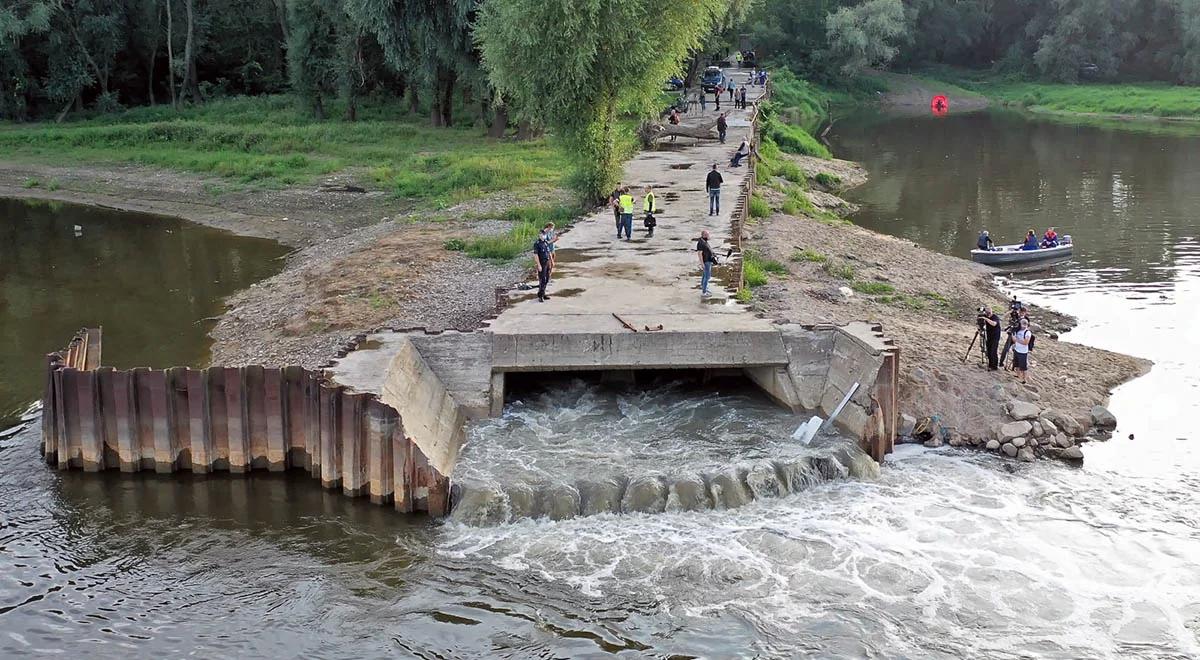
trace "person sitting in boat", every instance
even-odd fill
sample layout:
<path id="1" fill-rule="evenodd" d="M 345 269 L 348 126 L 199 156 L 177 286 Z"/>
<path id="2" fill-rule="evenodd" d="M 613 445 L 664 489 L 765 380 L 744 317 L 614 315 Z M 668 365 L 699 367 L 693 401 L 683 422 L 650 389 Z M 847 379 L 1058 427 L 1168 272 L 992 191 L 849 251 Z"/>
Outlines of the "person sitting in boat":
<path id="1" fill-rule="evenodd" d="M 1058 235 L 1052 226 L 1047 230 L 1043 236 L 1041 243 L 1041 248 L 1052 248 L 1060 246 L 1059 245 Z"/>
<path id="2" fill-rule="evenodd" d="M 985 251 L 990 251 L 994 249 L 994 244 L 987 230 L 983 230 L 980 234 L 977 243 L 977 249 Z"/>
<path id="3" fill-rule="evenodd" d="M 1028 231 L 1023 244 L 1020 249 L 1023 250 L 1039 250 L 1039 243 L 1034 230 L 1030 229 Z"/>

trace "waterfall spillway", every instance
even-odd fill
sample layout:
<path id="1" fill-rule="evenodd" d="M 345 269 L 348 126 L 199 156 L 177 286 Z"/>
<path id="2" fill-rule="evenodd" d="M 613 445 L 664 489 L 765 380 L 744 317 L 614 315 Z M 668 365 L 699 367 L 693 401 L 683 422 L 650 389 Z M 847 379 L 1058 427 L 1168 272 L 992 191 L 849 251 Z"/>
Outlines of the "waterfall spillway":
<path id="1" fill-rule="evenodd" d="M 660 382 L 647 387 L 607 387 L 578 380 L 558 380 L 508 405 L 502 417 L 473 425 L 454 476 L 454 520 L 473 525 L 493 525 L 531 518 L 563 519 L 602 514 L 680 512 L 737 508 L 754 500 L 781 497 L 829 480 L 874 475 L 878 466 L 850 440 L 825 434 L 806 446 L 791 439 L 798 417 L 773 405 L 743 381 L 722 382 L 718 387 L 699 388 L 682 381 Z"/>

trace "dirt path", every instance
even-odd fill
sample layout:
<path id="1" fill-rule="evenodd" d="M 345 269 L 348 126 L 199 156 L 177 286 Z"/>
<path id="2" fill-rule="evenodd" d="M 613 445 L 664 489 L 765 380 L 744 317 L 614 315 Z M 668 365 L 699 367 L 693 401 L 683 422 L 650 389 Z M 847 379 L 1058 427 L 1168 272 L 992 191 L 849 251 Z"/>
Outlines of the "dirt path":
<path id="1" fill-rule="evenodd" d="M 1149 366 L 1145 360 L 1088 347 L 1052 338 L 1074 326 L 1074 319 L 1035 307 L 1032 314 L 1039 337 L 1029 375 L 1030 386 L 1019 385 L 1009 372 L 989 372 L 981 366 L 978 344 L 968 355 L 967 351 L 975 332 L 975 308 L 989 305 L 1005 318 L 1007 301 L 994 286 L 991 270 L 971 262 L 933 252 L 914 244 L 848 224 L 824 223 L 814 219 L 776 214 L 746 228 L 744 246 L 787 265 L 790 273 L 754 290 L 754 306 L 767 316 L 803 323 L 829 322 L 839 324 L 865 319 L 881 323 L 885 331 L 901 347 L 901 412 L 918 417 L 938 415 L 946 426 L 967 437 L 988 438 L 998 425 L 1008 420 L 1002 406 L 1013 399 L 1036 401 L 1041 405 L 1086 420 L 1092 405 L 1106 402 L 1111 388 L 1145 373 Z M 812 176 L 821 171 L 837 173 L 847 181 L 846 162 L 803 159 L 800 164 Z"/>
<path id="2" fill-rule="evenodd" d="M 929 113 L 932 98 L 940 94 L 947 97 L 950 112 L 968 112 L 986 108 L 990 103 L 986 97 L 946 83 L 922 79 L 909 75 L 888 72 L 875 74 L 888 88 L 881 96 L 881 104 L 890 111 L 902 114 Z"/>

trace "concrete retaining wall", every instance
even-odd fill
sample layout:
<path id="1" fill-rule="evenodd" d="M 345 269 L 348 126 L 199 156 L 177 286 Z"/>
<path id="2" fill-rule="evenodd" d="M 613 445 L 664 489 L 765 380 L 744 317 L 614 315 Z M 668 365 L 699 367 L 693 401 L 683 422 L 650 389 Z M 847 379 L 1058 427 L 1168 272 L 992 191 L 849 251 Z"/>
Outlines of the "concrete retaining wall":
<path id="1" fill-rule="evenodd" d="M 399 412 L 371 393 L 353 392 L 327 379 L 324 374 L 297 367 L 186 368 L 117 370 L 100 366 L 101 330 L 83 329 L 62 352 L 48 355 L 44 401 L 42 450 L 47 462 L 62 469 L 213 473 L 247 473 L 254 470 L 304 469 L 325 487 L 404 511 L 426 511 L 436 516 L 446 513 L 448 481 L 407 434 Z"/>

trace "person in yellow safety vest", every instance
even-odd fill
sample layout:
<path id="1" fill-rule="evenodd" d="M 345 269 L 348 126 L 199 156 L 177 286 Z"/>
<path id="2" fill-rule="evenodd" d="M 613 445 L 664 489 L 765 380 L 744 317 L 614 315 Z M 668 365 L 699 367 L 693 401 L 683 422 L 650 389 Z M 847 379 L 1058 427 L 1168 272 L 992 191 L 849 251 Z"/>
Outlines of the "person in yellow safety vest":
<path id="1" fill-rule="evenodd" d="M 621 213 L 621 223 L 618 227 L 617 234 L 618 241 L 621 237 L 622 229 L 624 230 L 626 241 L 631 240 L 632 234 L 632 219 L 634 211 L 634 197 L 630 194 L 628 190 L 624 190 L 619 198 L 619 202 Z"/>
<path id="2" fill-rule="evenodd" d="M 645 213 L 644 225 L 647 230 L 647 237 L 652 237 L 656 226 L 656 220 L 655 215 L 658 211 L 655 195 L 651 186 L 646 186 L 643 204 L 643 209 Z"/>
<path id="3" fill-rule="evenodd" d="M 738 69 L 742 68 L 743 58 L 741 51 L 737 51 L 735 54 L 735 58 Z"/>

